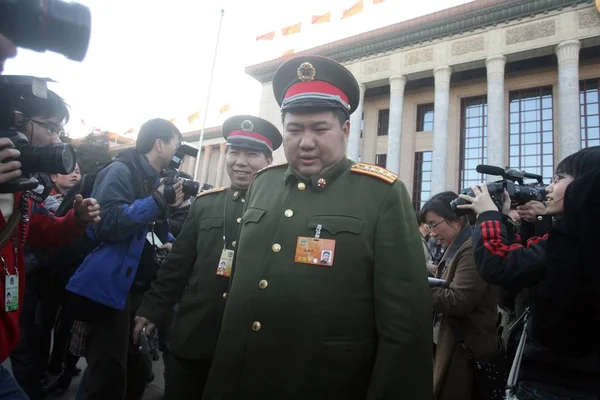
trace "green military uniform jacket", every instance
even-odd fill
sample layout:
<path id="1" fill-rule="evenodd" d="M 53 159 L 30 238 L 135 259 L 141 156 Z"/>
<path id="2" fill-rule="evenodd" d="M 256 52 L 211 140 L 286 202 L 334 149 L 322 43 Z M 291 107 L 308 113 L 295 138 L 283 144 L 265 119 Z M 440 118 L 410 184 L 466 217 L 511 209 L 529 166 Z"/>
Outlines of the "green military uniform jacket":
<path id="1" fill-rule="evenodd" d="M 233 188 L 227 189 L 216 189 L 202 193 L 193 203 L 181 232 L 174 244 L 165 264 L 160 268 L 157 278 L 152 284 L 150 291 L 145 295 L 141 306 L 137 313 L 156 324 L 160 323 L 174 305 L 179 302 L 169 343 L 169 350 L 179 357 L 190 359 L 208 359 L 212 358 L 218 336 L 225 304 L 230 278 L 216 274 L 223 247 L 223 238 L 224 228 L 228 249 L 235 249 L 238 230 L 244 204 L 246 191 Z M 225 227 L 222 225 L 225 214 Z"/>
<path id="2" fill-rule="evenodd" d="M 250 187 L 241 228 L 232 284 L 217 348 L 204 394 L 203 400 L 250 399 L 304 400 L 432 399 L 432 338 L 431 309 L 423 251 L 410 199 L 404 185 L 391 173 L 378 167 L 353 163 L 345 159 L 323 175 L 305 179 L 286 167 L 272 167 L 259 172 Z M 332 266 L 327 267 L 294 262 L 298 237 L 314 237 L 317 225 L 322 225 L 320 238 L 336 240 Z"/>

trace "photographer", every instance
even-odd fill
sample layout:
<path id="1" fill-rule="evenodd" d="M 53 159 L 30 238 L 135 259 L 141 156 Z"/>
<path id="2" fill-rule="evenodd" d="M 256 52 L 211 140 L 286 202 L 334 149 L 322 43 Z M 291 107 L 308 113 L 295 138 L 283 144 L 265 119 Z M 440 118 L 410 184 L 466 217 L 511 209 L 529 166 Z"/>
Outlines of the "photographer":
<path id="1" fill-rule="evenodd" d="M 159 173 L 168 166 L 181 142 L 181 133 L 174 125 L 164 119 L 153 119 L 143 124 L 138 135 L 135 148 L 122 151 L 116 160 L 100 171 L 95 180 L 93 191 L 103 205 L 101 222 L 95 226 L 93 232 L 88 232 L 97 246 L 85 259 L 71 278 L 66 289 L 74 294 L 71 304 L 73 318 L 90 322 L 86 334 L 86 355 L 88 366 L 82 383 L 86 399 L 140 399 L 148 382 L 152 380 L 151 363 L 148 356 L 137 351 L 130 342 L 131 324 L 143 293 L 156 271 L 157 265 L 154 259 L 154 248 L 146 238 L 155 234 L 164 244 L 168 240 L 166 228 L 161 233 L 155 229 L 153 223 L 167 218 L 169 206 L 178 207 L 184 200 L 181 180 L 173 184 L 174 200 L 169 205 L 164 195 L 166 187 L 165 182 L 159 179 Z M 168 229 L 168 224 L 162 225 Z"/>
<path id="2" fill-rule="evenodd" d="M 485 185 L 472 188 L 476 196 L 460 195 L 461 198 L 471 203 L 457 207 L 472 210 L 478 215 L 478 223 L 473 233 L 476 265 L 481 275 L 489 283 L 501 285 L 508 290 L 518 291 L 526 287 L 532 288 L 531 314 L 516 396 L 521 400 L 554 398 L 577 399 L 597 399 L 600 392 L 600 347 L 595 327 L 600 311 L 597 284 L 593 277 L 598 265 L 597 258 L 588 257 L 595 249 L 590 239 L 582 236 L 581 227 L 568 221 L 576 220 L 585 225 L 586 218 L 594 218 L 598 211 L 591 208 L 576 207 L 576 204 L 594 200 L 573 196 L 570 204 L 564 200 L 572 183 L 581 188 L 592 183 L 587 181 L 586 176 L 600 169 L 600 147 L 595 146 L 581 150 L 561 161 L 557 167 L 553 183 L 547 189 L 546 207 L 548 215 L 559 217 L 564 215 L 570 218 L 559 218 L 548 235 L 530 238 L 525 245 L 509 244 L 505 219 L 498 210 Z M 503 208 L 509 208 L 510 198 L 505 198 Z M 578 219 L 570 216 L 580 212 Z"/>
<path id="3" fill-rule="evenodd" d="M 42 249 L 46 249 L 66 245 L 83 233 L 86 225 L 99 220 L 99 206 L 94 199 L 83 199 L 80 195 L 75 200 L 73 210 L 63 218 L 56 218 L 38 204 L 33 211 L 33 201 L 20 192 L 0 194 L 0 227 L 2 270 L 0 281 L 0 292 L 13 294 L 13 307 L 4 306 L 0 312 L 0 363 L 5 360 L 19 341 L 19 317 L 24 306 L 25 278 L 25 267 L 22 248 L 24 243 Z M 30 107 L 29 118 L 25 118 L 19 128 L 34 145 L 55 143 L 59 140 L 55 133 L 60 130 L 49 115 L 39 115 L 35 110 L 36 98 L 24 99 L 25 108 Z M 20 152 L 13 148 L 13 142 L 8 138 L 0 138 L 0 181 L 0 185 L 22 176 L 20 161 L 5 162 L 3 161 L 20 157 Z M 24 399 L 28 398 L 4 368 L 0 365 L 0 399 Z M 16 54 L 14 45 L 0 34 L 0 68 L 7 56 Z"/>
<path id="4" fill-rule="evenodd" d="M 497 315 L 496 291 L 480 277 L 475 267 L 471 239 L 472 229 L 466 216 L 456 217 L 449 204 L 459 196 L 452 192 L 443 192 L 432 197 L 422 208 L 420 214 L 420 222 L 426 224 L 432 236 L 441 241 L 446 247 L 446 251 L 437 268 L 435 277 L 444 279 L 447 283 L 442 287 L 430 287 L 432 306 L 435 313 L 434 340 L 436 347 L 434 362 L 434 399 L 439 400 L 489 400 L 477 389 L 473 377 L 474 361 L 497 354 L 499 350 L 496 325 Z"/>

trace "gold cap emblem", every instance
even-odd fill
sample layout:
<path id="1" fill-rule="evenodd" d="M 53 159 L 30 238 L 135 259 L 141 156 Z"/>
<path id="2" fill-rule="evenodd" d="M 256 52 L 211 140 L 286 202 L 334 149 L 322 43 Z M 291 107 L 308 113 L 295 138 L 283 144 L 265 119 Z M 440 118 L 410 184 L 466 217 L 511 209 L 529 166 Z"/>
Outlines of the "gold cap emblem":
<path id="1" fill-rule="evenodd" d="M 316 71 L 314 67 L 311 63 L 307 62 L 303 62 L 299 67 L 297 71 L 297 78 L 303 82 L 310 82 L 314 80 L 316 75 Z"/>
<path id="2" fill-rule="evenodd" d="M 241 129 L 245 132 L 252 132 L 254 127 L 253 123 L 249 120 L 244 120 L 241 124 Z"/>

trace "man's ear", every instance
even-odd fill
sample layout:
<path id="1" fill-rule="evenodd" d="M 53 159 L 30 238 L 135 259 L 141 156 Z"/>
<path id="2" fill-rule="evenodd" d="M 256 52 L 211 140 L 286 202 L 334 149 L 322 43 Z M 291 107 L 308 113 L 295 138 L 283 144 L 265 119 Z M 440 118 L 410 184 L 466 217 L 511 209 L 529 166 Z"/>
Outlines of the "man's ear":
<path id="1" fill-rule="evenodd" d="M 273 157 L 271 156 L 266 156 L 266 160 L 268 165 L 271 165 L 273 161 Z"/>
<path id="2" fill-rule="evenodd" d="M 157 139 L 154 146 L 159 153 L 162 153 L 164 145 L 164 143 L 162 139 Z"/>
<path id="3" fill-rule="evenodd" d="M 52 182 L 52 183 L 56 183 L 57 175 L 58 174 L 51 174 L 49 175 Z"/>

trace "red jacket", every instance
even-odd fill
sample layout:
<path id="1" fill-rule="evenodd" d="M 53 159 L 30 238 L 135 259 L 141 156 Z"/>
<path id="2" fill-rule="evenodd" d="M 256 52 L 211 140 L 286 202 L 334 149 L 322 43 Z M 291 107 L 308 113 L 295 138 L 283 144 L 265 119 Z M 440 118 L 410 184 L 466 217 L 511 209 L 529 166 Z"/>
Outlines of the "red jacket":
<path id="1" fill-rule="evenodd" d="M 33 212 L 33 202 L 29 199 L 29 223 L 22 226 L 22 218 L 15 232 L 19 232 L 17 264 L 19 279 L 19 310 L 11 312 L 5 312 L 5 274 L 4 269 L 0 267 L 0 292 L 2 299 L 0 303 L 0 364 L 7 358 L 18 342 L 19 338 L 19 317 L 23 302 L 25 287 L 25 270 L 23 252 L 23 235 L 25 235 L 25 242 L 35 248 L 46 249 L 67 245 L 85 232 L 85 226 L 78 223 L 72 210 L 64 217 L 60 218 L 54 217 L 51 213 Z M 11 239 L 0 251 L 10 273 L 14 275 L 14 260 L 13 243 Z M 16 193 L 15 198 L 15 210 L 18 209 L 22 193 Z M 5 226 L 7 221 L 0 211 L 0 230 Z M 36 207 L 42 207 L 39 203 Z"/>

